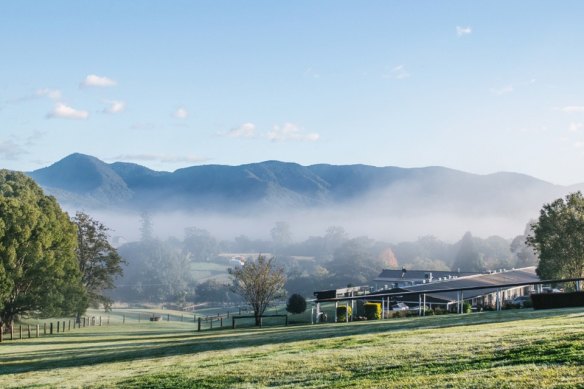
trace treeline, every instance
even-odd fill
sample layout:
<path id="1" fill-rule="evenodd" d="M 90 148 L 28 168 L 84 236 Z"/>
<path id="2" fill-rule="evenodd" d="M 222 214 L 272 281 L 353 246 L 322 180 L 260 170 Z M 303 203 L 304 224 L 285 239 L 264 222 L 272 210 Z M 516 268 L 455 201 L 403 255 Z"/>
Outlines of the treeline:
<path id="1" fill-rule="evenodd" d="M 484 271 L 492 269 L 531 266 L 537 264 L 537 258 L 531 249 L 525 245 L 525 235 L 518 236 L 511 240 L 496 236 L 483 239 L 466 232 L 457 243 L 448 243 L 431 236 L 425 236 L 413 241 L 394 244 L 365 237 L 351 237 L 341 226 L 331 226 L 320 236 L 312 236 L 300 242 L 294 240 L 290 226 L 284 222 L 277 222 L 270 232 L 270 239 L 255 239 L 242 235 L 230 240 L 218 240 L 207 231 L 196 227 L 187 228 L 182 239 L 172 238 L 162 241 L 153 236 L 153 227 L 148 215 L 142 215 L 141 241 L 128 243 L 119 247 L 119 252 L 125 260 L 124 278 L 119 280 L 116 289 L 109 295 L 114 299 L 126 301 L 159 303 L 170 302 L 185 304 L 194 302 L 235 303 L 240 299 L 230 291 L 226 268 L 238 266 L 238 260 L 251 260 L 261 253 L 275 257 L 277 265 L 285 269 L 287 277 L 286 289 L 289 294 L 295 293 L 310 296 L 314 291 L 351 285 L 362 285 L 371 284 L 373 279 L 385 268 L 400 268 L 430 270 Z M 197 278 L 197 270 L 202 264 L 214 264 L 224 271 L 214 277 Z"/>

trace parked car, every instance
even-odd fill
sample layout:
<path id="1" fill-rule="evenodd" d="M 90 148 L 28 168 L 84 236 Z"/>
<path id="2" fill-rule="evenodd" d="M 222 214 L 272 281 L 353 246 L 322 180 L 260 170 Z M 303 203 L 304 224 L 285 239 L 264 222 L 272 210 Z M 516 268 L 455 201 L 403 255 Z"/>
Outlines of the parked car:
<path id="1" fill-rule="evenodd" d="M 531 297 L 529 296 L 517 296 L 511 301 L 511 305 L 519 308 L 523 308 L 526 304 L 531 304 Z"/>
<path id="2" fill-rule="evenodd" d="M 397 303 L 391 306 L 392 310 L 398 310 L 396 311 L 405 310 L 409 310 L 409 308 L 407 304 L 399 302 L 401 303 Z"/>

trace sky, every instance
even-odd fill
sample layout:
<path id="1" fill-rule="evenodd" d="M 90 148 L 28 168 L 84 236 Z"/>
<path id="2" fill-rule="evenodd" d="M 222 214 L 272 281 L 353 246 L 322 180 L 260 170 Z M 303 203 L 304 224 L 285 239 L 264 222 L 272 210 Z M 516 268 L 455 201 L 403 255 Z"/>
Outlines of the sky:
<path id="1" fill-rule="evenodd" d="M 279 1 L 78 1 L 0 0 L 0 168 L 28 171 L 47 166 L 74 152 L 92 155 L 106 162 L 122 161 L 138 163 L 156 170 L 172 171 L 181 167 L 204 164 L 237 165 L 268 160 L 290 161 L 306 165 L 320 163 L 410 167 L 443 166 L 479 174 L 507 171 L 525 173 L 556 184 L 568 185 L 584 182 L 584 33 L 583 1 Z"/>

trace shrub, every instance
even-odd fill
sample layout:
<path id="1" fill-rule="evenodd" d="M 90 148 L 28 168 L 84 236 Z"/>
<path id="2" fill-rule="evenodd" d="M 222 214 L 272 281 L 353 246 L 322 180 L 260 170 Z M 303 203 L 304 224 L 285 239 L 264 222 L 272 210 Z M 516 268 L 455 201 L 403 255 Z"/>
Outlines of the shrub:
<path id="1" fill-rule="evenodd" d="M 448 312 L 447 310 L 439 307 L 435 307 L 437 308 L 434 308 L 434 314 L 436 315 L 440 315 L 447 314 Z"/>
<path id="2" fill-rule="evenodd" d="M 363 305 L 364 309 L 364 316 L 369 320 L 377 320 L 381 319 L 382 310 L 381 303 L 369 302 L 367 302 Z"/>
<path id="3" fill-rule="evenodd" d="M 306 299 L 302 296 L 298 294 L 292 294 L 288 300 L 286 308 L 286 311 L 293 314 L 299 314 L 303 313 L 306 309 L 307 306 Z"/>
<path id="4" fill-rule="evenodd" d="M 464 302 L 463 305 L 462 309 L 463 313 L 471 313 L 472 311 L 472 305 L 468 302 Z"/>
<path id="5" fill-rule="evenodd" d="M 337 314 L 337 322 L 346 322 L 347 320 L 347 315 L 346 317 L 347 311 L 349 316 L 349 320 L 351 320 L 352 310 L 351 306 L 350 306 L 340 305 L 342 306 L 338 306 L 336 310 Z"/>

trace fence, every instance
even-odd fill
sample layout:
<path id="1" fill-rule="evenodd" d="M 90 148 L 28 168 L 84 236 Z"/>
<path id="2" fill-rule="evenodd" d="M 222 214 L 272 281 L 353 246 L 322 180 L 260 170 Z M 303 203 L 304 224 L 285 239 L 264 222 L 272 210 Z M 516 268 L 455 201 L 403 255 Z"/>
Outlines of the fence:
<path id="1" fill-rule="evenodd" d="M 34 337 L 39 338 L 41 334 L 44 336 L 57 334 L 71 331 L 71 329 L 86 327 L 108 325 L 110 324 L 109 316 L 103 320 L 102 316 L 86 316 L 76 319 L 70 319 L 47 322 L 41 324 L 29 325 L 31 324 L 14 326 L 16 325 L 5 326 L 6 328 L 0 328 L 0 343 L 9 340 L 20 340 L 24 338 L 32 338 L 34 333 Z"/>

